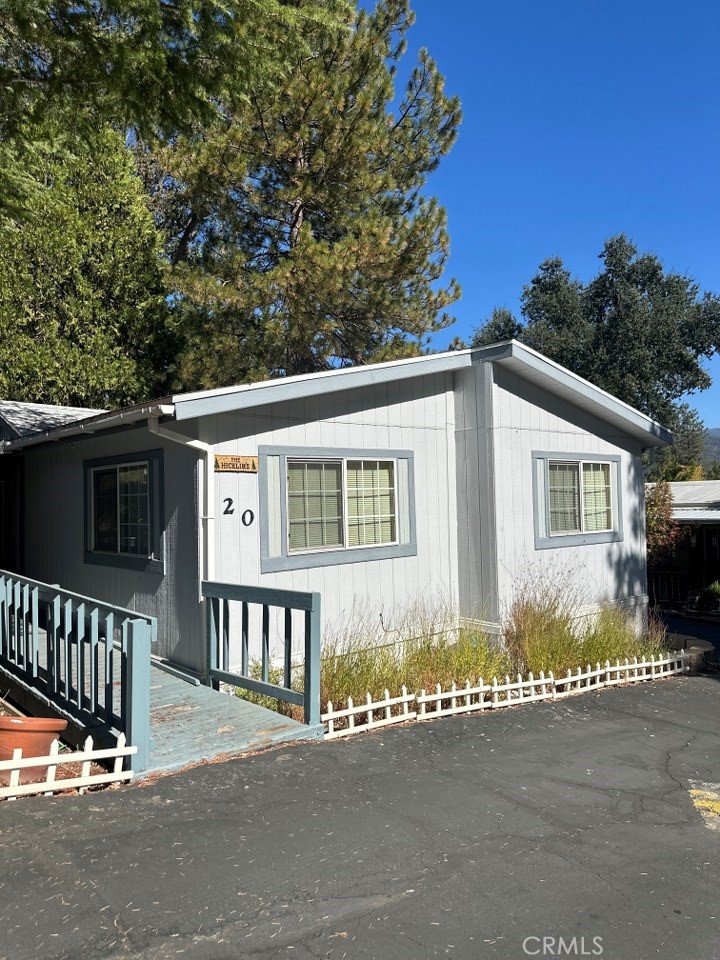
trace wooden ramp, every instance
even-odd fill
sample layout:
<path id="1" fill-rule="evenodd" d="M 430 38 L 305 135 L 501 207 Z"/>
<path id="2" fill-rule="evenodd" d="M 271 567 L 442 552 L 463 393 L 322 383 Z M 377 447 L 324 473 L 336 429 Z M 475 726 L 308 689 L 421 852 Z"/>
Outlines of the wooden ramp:
<path id="1" fill-rule="evenodd" d="M 149 769 L 137 775 L 138 779 L 153 773 L 175 770 L 193 763 L 260 750 L 280 743 L 298 740 L 321 739 L 322 727 L 314 728 L 236 697 L 221 693 L 202 685 L 195 685 L 170 674 L 153 664 L 151 671 L 150 713 L 151 717 L 151 740 Z"/>

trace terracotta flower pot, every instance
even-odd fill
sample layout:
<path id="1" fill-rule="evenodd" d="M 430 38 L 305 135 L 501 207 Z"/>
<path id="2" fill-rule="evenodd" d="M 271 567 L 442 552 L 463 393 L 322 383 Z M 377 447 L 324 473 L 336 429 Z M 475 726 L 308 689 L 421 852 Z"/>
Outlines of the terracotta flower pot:
<path id="1" fill-rule="evenodd" d="M 15 749 L 22 749 L 22 758 L 47 756 L 52 742 L 67 728 L 67 721 L 49 718 L 21 717 L 0 717 L 0 760 L 11 760 Z M 42 781 L 46 777 L 48 766 L 42 765 L 20 769 L 20 783 L 33 783 Z M 0 784 L 7 785 L 10 779 L 10 771 L 4 771 L 0 775 Z"/>

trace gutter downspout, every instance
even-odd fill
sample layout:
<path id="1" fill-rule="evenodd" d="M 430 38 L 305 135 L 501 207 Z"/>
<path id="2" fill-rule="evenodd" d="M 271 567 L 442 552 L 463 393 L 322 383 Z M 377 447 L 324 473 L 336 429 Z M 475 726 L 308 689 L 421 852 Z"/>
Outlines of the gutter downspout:
<path id="1" fill-rule="evenodd" d="M 214 581 L 215 557 L 215 500 L 214 477 L 214 447 L 201 441 L 192 439 L 159 425 L 158 418 L 151 415 L 148 419 L 148 431 L 165 439 L 200 451 L 204 457 L 204 470 L 200 475 L 202 479 L 202 508 L 200 534 L 202 541 L 200 552 L 201 562 L 200 580 Z M 200 596 L 202 600 L 202 589 L 199 583 Z"/>

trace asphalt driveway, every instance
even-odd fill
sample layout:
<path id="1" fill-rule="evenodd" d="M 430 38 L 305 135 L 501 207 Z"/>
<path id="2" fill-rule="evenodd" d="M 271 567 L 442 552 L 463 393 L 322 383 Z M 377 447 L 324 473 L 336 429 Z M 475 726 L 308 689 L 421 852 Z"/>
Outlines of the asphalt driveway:
<path id="1" fill-rule="evenodd" d="M 720 620 L 716 619 L 683 616 L 682 614 L 667 612 L 663 612 L 661 616 L 671 635 L 675 639 L 677 648 L 682 646 L 689 647 L 696 641 L 704 641 L 712 645 L 714 649 L 714 659 L 720 662 Z"/>
<path id="2" fill-rule="evenodd" d="M 643 960 L 650 957 L 716 960 L 720 955 L 720 832 L 694 807 L 690 789 L 720 784 L 720 682 L 712 677 L 688 677 L 605 691 L 478 716 L 419 723 L 338 742 L 283 747 L 266 754 L 198 768 L 148 784 L 80 797 L 22 800 L 0 804 L 0 956 L 6 960 L 40 960 L 120 958 L 218 960 L 245 958 L 377 958 L 381 960 L 524 958 L 530 956 L 601 956 L 608 960 Z"/>

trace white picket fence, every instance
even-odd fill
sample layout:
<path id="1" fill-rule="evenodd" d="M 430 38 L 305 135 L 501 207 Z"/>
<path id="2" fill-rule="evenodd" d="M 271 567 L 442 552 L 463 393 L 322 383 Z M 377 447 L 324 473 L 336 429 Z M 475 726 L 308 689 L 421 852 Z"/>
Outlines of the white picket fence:
<path id="1" fill-rule="evenodd" d="M 439 683 L 432 693 L 422 689 L 419 694 L 409 693 L 404 685 L 401 696 L 391 698 L 387 689 L 382 700 L 374 702 L 369 692 L 364 703 L 355 704 L 350 696 L 345 708 L 336 710 L 331 701 L 321 718 L 326 727 L 325 739 L 335 739 L 393 724 L 500 708 L 562 697 L 615 685 L 658 679 L 687 672 L 688 657 L 684 651 L 660 658 L 625 660 L 587 666 L 557 677 L 551 672 L 534 677 L 531 672 L 526 679 L 519 675 L 514 681 L 507 675 L 503 682 L 495 678 L 488 684 L 481 677 L 474 686 L 468 681 L 459 688 L 454 683 L 445 691 Z"/>
<path id="2" fill-rule="evenodd" d="M 346 709 L 334 711 L 332 703 L 328 704 L 329 710 L 321 719 L 328 724 L 325 739 L 332 739 L 345 736 L 367 729 L 375 729 L 388 725 L 415 719 L 417 714 L 409 709 L 409 705 L 416 700 L 415 694 L 409 693 L 403 684 L 400 696 L 391 698 L 387 689 L 384 692 L 384 700 L 372 702 L 371 693 L 367 693 L 365 704 L 354 705 L 352 696 L 348 698 Z M 335 722 L 346 718 L 348 727 L 335 730 Z M 360 725 L 356 721 L 357 716 L 361 718 Z M 394 714 L 393 708 L 398 708 Z"/>
<path id="3" fill-rule="evenodd" d="M 57 739 L 52 742 L 48 755 L 40 757 L 35 756 L 23 758 L 21 749 L 16 749 L 11 760 L 0 760 L 0 782 L 7 781 L 7 772 L 11 773 L 8 784 L 0 787 L 0 800 L 35 794 L 45 794 L 77 788 L 82 790 L 86 787 L 128 781 L 133 777 L 132 769 L 124 770 L 125 758 L 137 753 L 137 746 L 126 746 L 125 735 L 121 734 L 118 738 L 117 745 L 111 748 L 95 749 L 91 736 L 86 739 L 82 750 L 74 752 L 60 752 L 60 743 Z M 47 766 L 46 776 L 40 783 L 21 783 L 21 771 L 26 768 Z M 82 763 L 80 776 L 57 779 L 58 767 Z M 113 760 L 112 769 L 101 773 L 91 773 L 91 763 L 96 762 Z"/>

